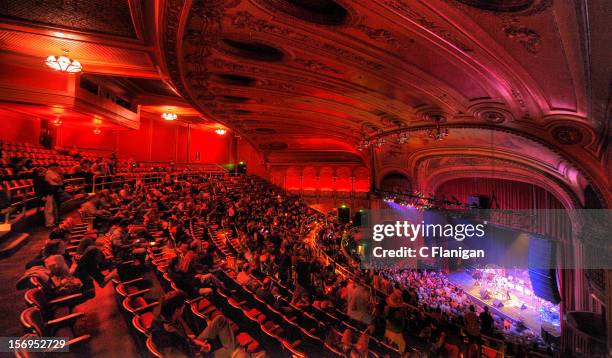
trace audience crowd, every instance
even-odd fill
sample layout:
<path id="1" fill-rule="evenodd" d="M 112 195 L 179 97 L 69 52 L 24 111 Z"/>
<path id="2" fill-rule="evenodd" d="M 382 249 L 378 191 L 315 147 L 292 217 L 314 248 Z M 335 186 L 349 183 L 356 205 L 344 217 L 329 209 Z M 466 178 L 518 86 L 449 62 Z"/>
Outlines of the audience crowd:
<path id="1" fill-rule="evenodd" d="M 331 347 L 337 347 L 343 356 L 364 357 L 387 345 L 396 355 L 442 357 L 479 356 L 482 343 L 489 337 L 505 338 L 500 334 L 508 330 L 504 323 L 500 324 L 486 309 L 479 313 L 464 291 L 453 285 L 443 273 L 424 270 L 360 270 L 354 263 L 341 244 L 348 239 L 349 226 L 312 209 L 298 197 L 288 196 L 281 190 L 255 177 L 213 178 L 179 182 L 168 176 L 158 185 L 145 186 L 140 182 L 101 192 L 89 197 L 80 210 L 81 216 L 91 218 L 100 237 L 81 241 L 75 256 L 67 255 L 65 249 L 67 237 L 65 223 L 52 231 L 40 254 L 29 263 L 26 277 L 37 275 L 56 294 L 82 290 L 95 297 L 95 282 L 101 287 L 117 276 L 116 261 L 131 260 L 144 267 L 149 259 L 150 245 L 155 244 L 168 258 L 166 273 L 176 288 L 162 297 L 160 310 L 150 328 L 151 339 L 160 351 L 173 355 L 213 354 L 217 356 L 253 356 L 237 344 L 231 326 L 231 316 L 218 315 L 200 332 L 190 332 L 182 322 L 184 308 L 188 301 L 202 296 L 231 295 L 234 291 L 219 270 L 236 271 L 235 282 L 283 314 L 314 310 L 332 313 L 348 324 L 341 329 L 310 331 Z M 532 345 L 506 343 L 506 354 L 527 358 Z M 47 184 L 61 188 L 61 176 L 52 172 L 45 175 Z M 162 233 L 163 240 L 152 237 L 147 228 L 154 228 Z M 100 241 L 109 244 L 108 253 L 100 249 Z M 292 293 L 288 300 L 282 299 L 285 291 Z M 204 233 L 200 238 L 195 233 L 194 227 Z M 494 345 L 496 340 L 491 338 L 485 343 Z"/>

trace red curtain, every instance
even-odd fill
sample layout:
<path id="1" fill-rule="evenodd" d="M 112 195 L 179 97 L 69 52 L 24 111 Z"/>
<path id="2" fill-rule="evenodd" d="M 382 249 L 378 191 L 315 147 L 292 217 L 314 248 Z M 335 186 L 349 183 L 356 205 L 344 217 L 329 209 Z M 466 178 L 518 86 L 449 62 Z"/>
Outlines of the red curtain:
<path id="1" fill-rule="evenodd" d="M 503 222 L 498 223 L 557 238 L 569 238 L 571 234 L 571 224 L 562 204 L 554 195 L 537 185 L 521 182 L 492 178 L 459 178 L 444 183 L 436 190 L 436 196 L 444 195 L 448 198 L 455 197 L 463 203 L 467 203 L 470 196 L 486 196 L 493 209 L 520 210 L 522 216 L 507 214 Z"/>

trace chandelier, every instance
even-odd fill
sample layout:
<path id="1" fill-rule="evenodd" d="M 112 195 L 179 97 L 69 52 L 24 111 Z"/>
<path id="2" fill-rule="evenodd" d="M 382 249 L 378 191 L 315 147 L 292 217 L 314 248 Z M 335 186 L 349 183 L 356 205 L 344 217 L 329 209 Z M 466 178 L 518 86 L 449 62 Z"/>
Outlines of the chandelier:
<path id="1" fill-rule="evenodd" d="M 162 118 L 167 121 L 173 121 L 177 119 L 178 117 L 176 113 L 168 112 L 161 114 L 161 116 Z"/>
<path id="2" fill-rule="evenodd" d="M 360 151 L 366 150 L 370 145 L 371 144 L 369 140 L 365 139 L 360 140 L 360 141 L 357 146 L 357 150 Z"/>
<path id="3" fill-rule="evenodd" d="M 226 129 L 220 128 L 219 128 L 215 130 L 215 133 L 219 135 L 225 135 L 227 133 Z"/>
<path id="4" fill-rule="evenodd" d="M 440 124 L 444 121 L 444 117 L 440 115 L 441 116 L 436 116 L 432 118 L 436 125 L 435 128 L 432 128 L 428 130 L 428 136 L 434 140 L 439 141 L 443 140 L 443 139 L 449 135 L 449 131 L 448 128 L 442 128 Z"/>
<path id="5" fill-rule="evenodd" d="M 82 71 L 82 66 L 79 61 L 71 59 L 67 55 L 69 50 L 63 50 L 64 54 L 59 56 L 50 55 L 46 58 L 45 63 L 48 67 L 61 72 L 73 73 L 77 73 Z"/>
<path id="6" fill-rule="evenodd" d="M 409 134 L 406 132 L 401 132 L 403 133 L 399 133 L 396 139 L 397 144 L 404 144 L 408 142 L 409 140 Z"/>

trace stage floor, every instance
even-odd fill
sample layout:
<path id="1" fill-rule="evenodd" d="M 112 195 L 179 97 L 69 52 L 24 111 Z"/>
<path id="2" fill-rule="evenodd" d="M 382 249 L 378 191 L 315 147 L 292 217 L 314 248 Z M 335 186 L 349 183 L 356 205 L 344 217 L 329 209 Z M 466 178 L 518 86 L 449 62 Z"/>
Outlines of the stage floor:
<path id="1" fill-rule="evenodd" d="M 491 297 L 488 299 L 482 299 L 480 293 L 481 286 L 474 286 L 475 281 L 467 272 L 455 272 L 448 275 L 449 279 L 464 290 L 475 301 L 487 305 L 491 311 L 514 322 L 522 321 L 526 327 L 533 331 L 533 334 L 540 335 L 542 322 L 540 316 L 538 300 L 526 295 L 524 297 L 520 292 L 514 291 L 510 291 L 511 300 L 500 299 L 504 306 L 499 308 L 493 306 L 493 301 L 498 297 Z M 528 307 L 525 309 L 520 309 L 523 304 Z"/>

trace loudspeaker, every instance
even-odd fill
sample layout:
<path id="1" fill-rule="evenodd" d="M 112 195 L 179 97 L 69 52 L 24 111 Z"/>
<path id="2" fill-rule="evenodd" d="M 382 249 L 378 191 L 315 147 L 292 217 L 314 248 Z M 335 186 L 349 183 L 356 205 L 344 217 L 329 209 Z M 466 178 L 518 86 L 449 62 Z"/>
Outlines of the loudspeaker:
<path id="1" fill-rule="evenodd" d="M 361 226 L 361 221 L 362 213 L 361 211 L 357 211 L 353 216 L 353 225 L 356 226 Z"/>
<path id="2" fill-rule="evenodd" d="M 502 308 L 504 306 L 502 302 L 498 299 L 495 299 L 493 302 L 493 306 L 497 308 Z"/>
<path id="3" fill-rule="evenodd" d="M 346 207 L 340 207 L 336 210 L 338 210 L 338 218 L 341 223 L 348 223 L 350 220 L 350 208 Z"/>
<path id="4" fill-rule="evenodd" d="M 242 162 L 240 162 L 236 165 L 235 170 L 236 174 L 246 174 L 247 172 L 247 170 L 246 163 Z"/>
<path id="5" fill-rule="evenodd" d="M 556 268 L 556 243 L 552 240 L 536 235 L 529 235 L 529 242 L 528 260 L 529 266 L 529 275 L 534 294 L 537 296 L 554 304 L 559 304 L 561 301 L 557 280 L 555 266 Z"/>

